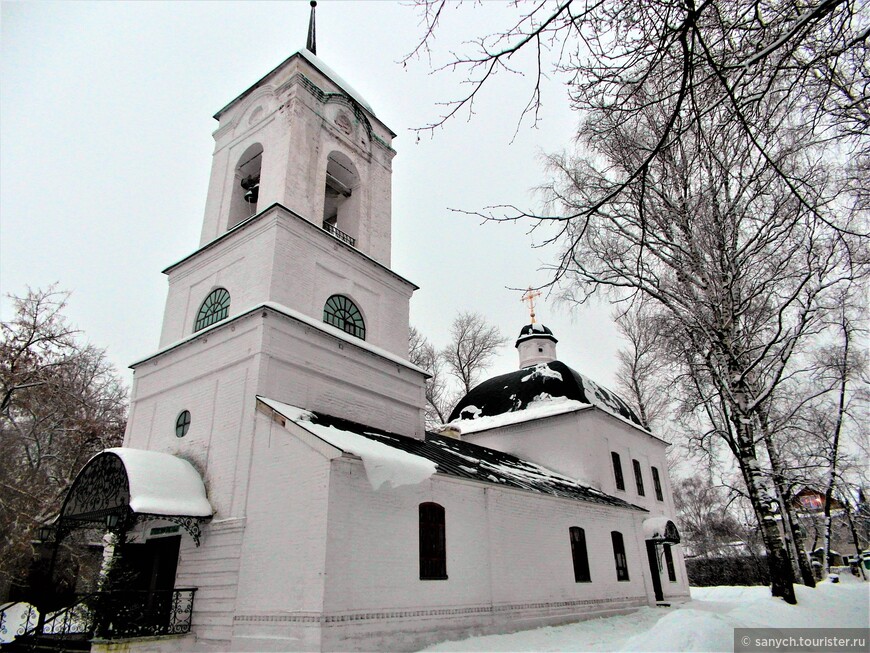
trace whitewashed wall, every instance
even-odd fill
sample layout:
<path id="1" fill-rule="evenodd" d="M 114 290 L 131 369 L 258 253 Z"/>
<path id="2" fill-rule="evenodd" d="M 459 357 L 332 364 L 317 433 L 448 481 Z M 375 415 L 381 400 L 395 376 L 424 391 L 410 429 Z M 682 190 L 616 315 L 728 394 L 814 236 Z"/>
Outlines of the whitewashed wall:
<path id="1" fill-rule="evenodd" d="M 206 248 L 168 268 L 169 286 L 160 347 L 164 347 L 192 335 L 198 310 L 206 296 L 216 287 L 225 287 L 231 295 L 229 317 L 238 315 L 258 304 L 269 301 L 284 305 L 320 321 L 327 298 L 334 294 L 345 294 L 356 303 L 364 317 L 366 326 L 366 341 L 404 359 L 408 356 L 409 302 L 415 286 L 316 227 L 279 207 L 274 207 L 250 223 L 241 226 Z"/>

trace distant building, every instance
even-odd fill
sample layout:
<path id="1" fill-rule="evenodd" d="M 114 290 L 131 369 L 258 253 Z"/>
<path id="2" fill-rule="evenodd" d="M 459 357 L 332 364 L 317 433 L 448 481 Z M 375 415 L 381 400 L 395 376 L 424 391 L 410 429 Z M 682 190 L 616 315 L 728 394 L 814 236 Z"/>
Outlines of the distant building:
<path id="1" fill-rule="evenodd" d="M 220 110 L 200 247 L 165 270 L 169 284 L 159 351 L 136 363 L 131 409 L 123 447 L 98 454 L 79 473 L 60 514 L 59 530 L 106 520 L 115 537 L 106 557 L 117 556 L 106 582 L 116 592 L 99 622 L 95 650 L 113 650 L 120 638 L 129 651 L 412 650 L 434 641 L 479 632 L 498 632 L 627 612 L 640 607 L 689 598 L 665 457 L 667 443 L 648 431 L 623 400 L 557 360 L 555 334 L 534 321 L 522 329 L 517 341 L 521 369 L 483 382 L 464 397 L 441 434 L 424 430 L 425 372 L 408 362 L 409 301 L 416 286 L 390 269 L 392 133 L 363 98 L 319 58 L 311 41 Z"/>

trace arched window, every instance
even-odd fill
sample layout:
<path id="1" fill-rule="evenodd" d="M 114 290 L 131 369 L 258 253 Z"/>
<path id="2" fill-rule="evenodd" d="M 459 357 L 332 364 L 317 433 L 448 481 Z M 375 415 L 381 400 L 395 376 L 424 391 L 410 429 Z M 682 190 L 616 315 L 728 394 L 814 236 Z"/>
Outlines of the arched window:
<path id="1" fill-rule="evenodd" d="M 612 461 L 615 479 L 616 487 L 619 490 L 625 490 L 624 478 L 623 475 L 619 453 L 611 452 Z"/>
<path id="2" fill-rule="evenodd" d="M 632 461 L 635 476 L 637 492 L 638 496 L 645 496 L 645 492 L 642 473 L 641 466 L 638 460 L 634 459 Z"/>
<path id="3" fill-rule="evenodd" d="M 419 504 L 419 563 L 421 580 L 447 580 L 446 563 L 446 547 L 445 510 L 441 505 L 431 502 Z"/>
<path id="4" fill-rule="evenodd" d="M 616 571 L 618 581 L 629 581 L 629 576 L 628 567 L 623 538 L 622 534 L 617 531 L 612 531 L 611 534 Z"/>
<path id="5" fill-rule="evenodd" d="M 194 327 L 194 332 L 198 331 L 226 318 L 227 316 L 230 303 L 230 294 L 225 288 L 217 288 L 210 293 L 203 302 L 199 310 Z"/>
<path id="6" fill-rule="evenodd" d="M 257 213 L 263 148 L 259 143 L 255 143 L 246 149 L 241 156 L 235 169 L 230 207 L 230 214 L 227 229 L 232 227 Z"/>
<path id="7" fill-rule="evenodd" d="M 659 501 L 663 501 L 663 496 L 661 483 L 659 473 L 657 467 L 651 467 L 654 487 L 656 498 Z"/>
<path id="8" fill-rule="evenodd" d="M 588 556 L 584 529 L 577 527 L 570 527 L 569 531 L 574 572 L 575 582 L 591 582 L 591 578 L 588 560 Z"/>
<path id="9" fill-rule="evenodd" d="M 365 325 L 362 315 L 356 305 L 348 298 L 342 295 L 333 295 L 326 301 L 323 312 L 323 319 L 326 323 L 336 327 L 360 339 L 365 340 Z"/>

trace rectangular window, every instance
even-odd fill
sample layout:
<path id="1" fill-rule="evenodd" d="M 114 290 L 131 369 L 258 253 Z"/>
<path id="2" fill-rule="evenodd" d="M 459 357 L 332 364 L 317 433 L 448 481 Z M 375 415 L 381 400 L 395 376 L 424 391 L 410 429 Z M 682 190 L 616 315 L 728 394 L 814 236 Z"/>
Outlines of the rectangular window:
<path id="1" fill-rule="evenodd" d="M 659 501 L 663 501 L 662 487 L 661 484 L 658 469 L 655 467 L 651 467 L 654 487 L 656 498 Z"/>
<path id="2" fill-rule="evenodd" d="M 612 531 L 611 534 L 617 579 L 619 581 L 629 581 L 629 576 L 628 567 L 623 538 L 622 534 L 617 531 Z"/>
<path id="3" fill-rule="evenodd" d="M 616 485 L 617 490 L 625 490 L 625 487 L 620 458 L 619 454 L 615 452 L 611 452 L 613 466 Z"/>
<path id="4" fill-rule="evenodd" d="M 671 546 L 666 544 L 664 547 L 665 562 L 667 568 L 668 578 L 670 582 L 676 582 L 676 576 L 674 563 L 671 548 Z"/>
<path id="5" fill-rule="evenodd" d="M 570 537 L 575 582 L 591 582 L 591 578 L 584 530 L 578 527 L 570 527 L 569 531 Z"/>
<path id="6" fill-rule="evenodd" d="M 420 580 L 447 580 L 446 565 L 446 550 L 445 511 L 441 505 L 429 502 L 419 504 L 419 548 Z"/>
<path id="7" fill-rule="evenodd" d="M 641 467 L 639 461 L 633 458 L 632 462 L 636 481 L 637 493 L 640 496 L 645 496 L 645 494 Z"/>

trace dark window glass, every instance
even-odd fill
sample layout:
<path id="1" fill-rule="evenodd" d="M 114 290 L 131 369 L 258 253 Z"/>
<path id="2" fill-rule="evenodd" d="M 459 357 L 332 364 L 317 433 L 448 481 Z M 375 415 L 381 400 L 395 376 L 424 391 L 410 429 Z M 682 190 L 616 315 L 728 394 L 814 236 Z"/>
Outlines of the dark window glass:
<path id="1" fill-rule="evenodd" d="M 673 557 L 670 545 L 665 545 L 664 548 L 665 563 L 667 568 L 668 578 L 670 582 L 676 582 L 676 576 Z"/>
<path id="2" fill-rule="evenodd" d="M 570 527 L 569 531 L 572 554 L 575 582 L 590 582 L 591 580 L 584 529 L 577 527 Z"/>
<path id="3" fill-rule="evenodd" d="M 638 496 L 645 496 L 645 494 L 641 467 L 639 461 L 633 458 L 632 462 L 636 481 L 637 491 Z"/>
<path id="4" fill-rule="evenodd" d="M 445 514 L 444 508 L 439 504 L 428 502 L 419 505 L 419 540 L 420 580 L 440 580 L 447 579 L 446 564 L 446 547 Z"/>
<path id="5" fill-rule="evenodd" d="M 178 415 L 175 426 L 175 435 L 180 438 L 185 436 L 189 429 L 191 421 L 191 415 L 188 410 L 184 410 Z"/>
<path id="6" fill-rule="evenodd" d="M 663 501 L 662 487 L 661 484 L 658 469 L 655 467 L 651 467 L 656 500 Z"/>
<path id="7" fill-rule="evenodd" d="M 625 489 L 624 479 L 622 471 L 620 458 L 619 454 L 615 452 L 611 452 L 616 485 L 616 489 L 623 490 Z"/>
<path id="8" fill-rule="evenodd" d="M 323 313 L 323 321 L 340 329 L 360 339 L 365 340 L 365 325 L 361 313 L 355 304 L 348 298 L 342 295 L 333 295 L 326 302 Z"/>
<path id="9" fill-rule="evenodd" d="M 623 538 L 622 533 L 612 530 L 611 534 L 616 571 L 618 581 L 628 581 L 629 577 L 628 568 Z"/>
<path id="10" fill-rule="evenodd" d="M 218 288 L 211 292 L 206 298 L 200 308 L 197 317 L 194 328 L 194 332 L 198 331 L 211 325 L 227 317 L 230 303 L 230 294 L 225 288 Z"/>

